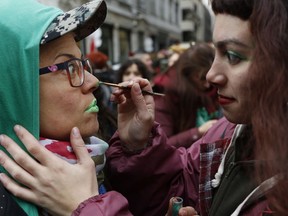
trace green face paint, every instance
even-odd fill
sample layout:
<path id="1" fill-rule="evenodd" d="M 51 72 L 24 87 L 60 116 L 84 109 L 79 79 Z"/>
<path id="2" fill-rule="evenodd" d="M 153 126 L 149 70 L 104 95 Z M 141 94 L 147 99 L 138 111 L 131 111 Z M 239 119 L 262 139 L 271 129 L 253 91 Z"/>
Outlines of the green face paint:
<path id="1" fill-rule="evenodd" d="M 85 112 L 92 113 L 97 112 L 95 113 L 99 112 L 99 107 L 97 105 L 97 101 L 95 98 L 86 109 Z"/>

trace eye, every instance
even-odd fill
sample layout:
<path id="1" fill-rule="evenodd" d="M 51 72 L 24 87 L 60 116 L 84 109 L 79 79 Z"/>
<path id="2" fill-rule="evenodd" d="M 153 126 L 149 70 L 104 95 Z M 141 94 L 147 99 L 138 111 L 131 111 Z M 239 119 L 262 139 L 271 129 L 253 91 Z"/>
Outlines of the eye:
<path id="1" fill-rule="evenodd" d="M 129 76 L 130 75 L 130 71 L 125 71 L 123 74 L 123 76 Z"/>
<path id="2" fill-rule="evenodd" d="M 73 78 L 78 75 L 79 67 L 79 63 L 78 65 L 77 61 L 71 61 L 68 66 L 70 77 Z"/>
<path id="3" fill-rule="evenodd" d="M 141 73 L 139 71 L 135 71 L 134 74 L 136 76 L 141 76 Z"/>
<path id="4" fill-rule="evenodd" d="M 243 56 L 235 52 L 231 51 L 226 51 L 225 55 L 227 56 L 228 60 L 231 65 L 235 65 L 241 62 L 242 61 L 246 60 L 248 59 Z"/>

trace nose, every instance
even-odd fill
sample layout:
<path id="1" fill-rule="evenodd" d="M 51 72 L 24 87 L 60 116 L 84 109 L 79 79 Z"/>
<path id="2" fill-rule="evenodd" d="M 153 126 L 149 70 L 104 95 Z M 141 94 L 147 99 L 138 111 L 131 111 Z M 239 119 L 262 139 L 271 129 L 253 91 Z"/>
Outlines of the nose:
<path id="1" fill-rule="evenodd" d="M 136 77 L 134 73 L 130 73 L 128 76 L 126 76 L 125 80 L 122 81 L 127 81 L 132 80 Z"/>
<path id="2" fill-rule="evenodd" d="M 223 68 L 221 68 L 221 65 L 214 60 L 214 61 L 210 69 L 206 75 L 206 79 L 209 84 L 214 86 L 218 88 L 219 87 L 225 84 L 226 80 L 227 80 L 225 75 L 224 72 Z"/>
<path id="3" fill-rule="evenodd" d="M 92 92 L 96 90 L 99 86 L 99 81 L 93 74 L 86 72 L 85 73 L 85 79 L 83 85 L 81 86 L 82 90 L 82 91 L 87 92 Z"/>

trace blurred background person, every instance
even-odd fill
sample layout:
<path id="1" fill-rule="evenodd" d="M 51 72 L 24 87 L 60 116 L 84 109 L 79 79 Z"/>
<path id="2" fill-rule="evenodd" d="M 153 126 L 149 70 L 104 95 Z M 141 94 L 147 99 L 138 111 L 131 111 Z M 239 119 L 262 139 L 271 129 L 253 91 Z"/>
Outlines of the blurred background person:
<path id="1" fill-rule="evenodd" d="M 128 59 L 122 63 L 117 72 L 115 80 L 117 84 L 125 81 L 129 81 L 139 77 L 144 78 L 150 81 L 151 79 L 151 74 L 147 67 L 141 60 L 133 58 L 130 58 Z M 113 109 L 116 114 L 117 112 L 117 104 L 114 104 Z"/>
<path id="2" fill-rule="evenodd" d="M 98 137 L 107 142 L 108 142 L 113 135 L 117 129 L 117 117 L 116 113 L 113 109 L 113 106 L 109 107 L 105 104 L 103 99 L 104 95 L 102 88 L 103 85 L 100 85 L 100 88 L 93 92 L 94 95 L 97 100 L 97 102 L 99 109 L 98 115 L 99 129 L 97 133 L 97 137 Z"/>
<path id="3" fill-rule="evenodd" d="M 102 52 L 96 50 L 92 52 L 91 52 L 86 56 L 90 61 L 92 65 L 91 65 L 93 69 L 93 73 L 99 80 L 107 82 L 114 82 L 115 77 L 115 73 L 113 69 L 110 67 L 109 62 L 109 57 L 105 54 Z"/>
<path id="4" fill-rule="evenodd" d="M 98 79 L 99 80 L 105 82 L 115 82 L 115 71 L 110 67 L 108 63 L 109 61 L 109 57 L 105 54 L 99 51 L 96 50 L 91 52 L 86 56 L 90 61 L 92 65 L 91 65 L 93 69 L 93 73 Z M 103 93 L 102 99 L 104 103 L 105 104 L 112 109 L 112 105 L 110 101 L 110 96 L 112 92 L 113 89 L 109 86 L 101 85 L 100 87 L 100 91 L 104 92 Z"/>
<path id="5" fill-rule="evenodd" d="M 117 73 L 116 78 L 116 83 L 120 83 L 120 82 L 132 80 L 133 78 L 138 77 L 144 78 L 150 80 L 151 80 L 151 75 L 147 67 L 141 60 L 137 59 L 129 59 L 122 63 Z"/>
<path id="6" fill-rule="evenodd" d="M 109 62 L 109 58 L 107 55 L 100 51 L 99 51 L 96 50 L 91 52 L 85 56 L 89 59 L 92 65 L 94 77 L 95 75 L 100 81 L 107 82 L 114 82 L 115 80 L 115 71 L 110 66 Z"/>
<path id="7" fill-rule="evenodd" d="M 153 61 L 149 53 L 143 52 L 137 52 L 139 53 L 135 53 L 129 58 L 134 59 L 138 59 L 143 62 L 146 66 L 148 70 L 151 74 L 151 76 L 154 76 L 154 74 Z"/>
<path id="8" fill-rule="evenodd" d="M 206 75 L 211 66 L 214 59 L 214 49 L 209 45 L 205 43 L 198 43 L 185 50 L 179 57 L 179 59 L 168 69 L 166 73 L 159 76 L 155 84 L 154 89 L 161 90 L 165 93 L 165 97 L 155 97 L 155 107 L 156 111 L 155 116 L 155 120 L 160 123 L 166 134 L 169 139 L 168 144 L 178 147 L 183 146 L 187 148 L 194 142 L 197 140 L 222 116 L 220 108 L 217 101 L 216 89 L 209 84 L 206 79 Z"/>
<path id="9" fill-rule="evenodd" d="M 114 109 L 114 104 L 110 101 L 110 97 L 113 90 L 110 86 L 100 85 L 96 92 L 95 90 L 93 93 L 96 98 L 99 109 L 98 118 L 99 124 L 99 129 L 97 133 L 98 137 L 108 142 L 117 129 L 117 118 L 116 113 Z M 109 57 L 105 54 L 96 50 L 89 53 L 86 57 L 90 60 L 93 71 L 93 75 L 98 78 L 98 80 L 105 82 L 110 82 L 115 83 L 115 73 L 109 65 Z"/>

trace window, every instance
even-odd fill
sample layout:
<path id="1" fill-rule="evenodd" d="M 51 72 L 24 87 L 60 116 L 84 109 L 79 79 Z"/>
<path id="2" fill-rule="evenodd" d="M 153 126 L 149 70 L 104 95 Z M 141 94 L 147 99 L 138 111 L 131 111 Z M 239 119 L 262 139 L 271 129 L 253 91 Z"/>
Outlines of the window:
<path id="1" fill-rule="evenodd" d="M 183 9 L 182 12 L 182 20 L 192 20 L 193 18 L 193 11 L 190 9 Z"/>

